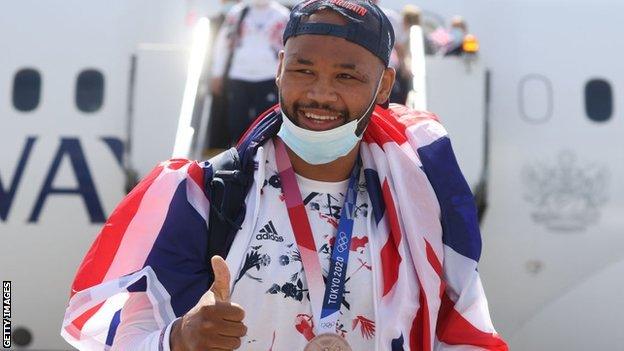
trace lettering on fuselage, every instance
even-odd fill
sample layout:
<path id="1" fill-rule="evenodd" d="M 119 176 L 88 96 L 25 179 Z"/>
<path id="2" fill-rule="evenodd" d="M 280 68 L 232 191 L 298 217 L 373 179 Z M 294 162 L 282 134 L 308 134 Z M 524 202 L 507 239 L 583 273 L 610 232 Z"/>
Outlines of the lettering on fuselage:
<path id="1" fill-rule="evenodd" d="M 106 218 L 91 171 L 88 165 L 86 155 L 79 139 L 74 137 L 61 137 L 59 146 L 55 152 L 45 174 L 45 179 L 27 219 L 27 223 L 37 223 L 47 200 L 51 196 L 59 195 L 70 196 L 78 196 L 82 198 L 87 213 L 91 223 L 103 223 Z M 26 139 L 16 166 L 13 172 L 8 172 L 14 176 L 7 180 L 0 179 L 0 221 L 5 222 L 9 219 L 12 207 L 20 188 L 29 185 L 22 182 L 24 173 L 30 161 L 32 152 L 36 145 L 38 137 L 29 135 Z M 65 187 L 55 186 L 54 182 L 57 177 L 63 158 L 68 158 L 71 169 L 77 182 L 76 187 Z M 120 167 L 123 150 L 123 143 L 117 138 L 106 137 L 100 139 L 113 154 Z"/>

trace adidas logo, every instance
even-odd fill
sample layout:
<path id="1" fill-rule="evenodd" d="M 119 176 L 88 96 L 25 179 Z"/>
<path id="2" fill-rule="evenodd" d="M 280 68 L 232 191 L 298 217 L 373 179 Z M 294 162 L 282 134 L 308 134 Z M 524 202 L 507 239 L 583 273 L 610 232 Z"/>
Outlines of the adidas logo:
<path id="1" fill-rule="evenodd" d="M 283 242 L 284 240 L 282 236 L 278 235 L 276 230 L 272 222 L 273 221 L 269 221 L 259 232 L 256 236 L 257 241 L 258 240 L 272 240 L 278 242 Z"/>

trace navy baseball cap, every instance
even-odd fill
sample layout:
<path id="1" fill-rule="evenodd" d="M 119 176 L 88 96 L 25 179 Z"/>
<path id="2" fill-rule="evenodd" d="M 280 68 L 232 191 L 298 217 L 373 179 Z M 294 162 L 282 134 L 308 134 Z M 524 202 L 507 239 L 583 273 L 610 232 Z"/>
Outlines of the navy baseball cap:
<path id="1" fill-rule="evenodd" d="M 290 37 L 306 34 L 329 35 L 343 38 L 363 47 L 376 56 L 388 67 L 391 52 L 395 41 L 394 33 L 391 23 L 379 7 L 368 0 L 307 0 L 297 4 L 291 11 L 289 20 L 283 35 L 284 46 Z M 302 17 L 306 17 L 324 9 L 328 9 L 339 13 L 348 22 L 345 26 L 326 23 L 310 23 L 302 22 Z"/>

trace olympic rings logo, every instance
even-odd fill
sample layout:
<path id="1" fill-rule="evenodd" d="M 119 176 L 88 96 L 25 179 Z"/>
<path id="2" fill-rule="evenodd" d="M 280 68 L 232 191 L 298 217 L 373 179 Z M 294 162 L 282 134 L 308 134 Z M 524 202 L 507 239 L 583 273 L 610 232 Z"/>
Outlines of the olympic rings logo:
<path id="1" fill-rule="evenodd" d="M 348 241 L 349 241 L 345 233 L 344 232 L 340 232 L 338 233 L 337 244 L 336 249 L 341 253 L 348 249 Z"/>

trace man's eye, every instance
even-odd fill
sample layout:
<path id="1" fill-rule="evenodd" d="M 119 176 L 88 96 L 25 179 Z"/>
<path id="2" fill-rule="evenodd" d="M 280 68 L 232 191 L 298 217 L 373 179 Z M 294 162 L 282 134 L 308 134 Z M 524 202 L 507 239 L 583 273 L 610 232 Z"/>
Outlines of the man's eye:
<path id="1" fill-rule="evenodd" d="M 343 73 L 338 75 L 338 78 L 343 79 L 354 79 L 356 78 L 352 76 L 349 74 Z"/>
<path id="2" fill-rule="evenodd" d="M 309 70 L 305 69 L 299 69 L 301 70 L 296 70 L 297 73 L 305 74 L 308 75 L 313 73 Z"/>

